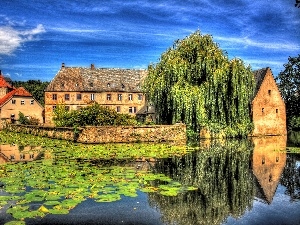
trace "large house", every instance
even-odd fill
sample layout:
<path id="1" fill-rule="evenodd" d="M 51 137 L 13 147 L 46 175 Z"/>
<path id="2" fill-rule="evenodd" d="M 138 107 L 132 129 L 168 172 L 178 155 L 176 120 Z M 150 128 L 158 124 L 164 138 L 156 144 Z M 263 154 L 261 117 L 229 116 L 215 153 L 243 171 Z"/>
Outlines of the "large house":
<path id="1" fill-rule="evenodd" d="M 252 134 L 253 136 L 270 135 L 287 135 L 286 120 L 286 113 L 285 104 L 282 98 L 279 90 L 273 76 L 271 69 L 267 67 L 254 72 L 254 76 L 256 81 L 256 87 L 255 96 L 252 102 L 252 117 L 254 125 L 254 130 Z"/>
<path id="2" fill-rule="evenodd" d="M 68 110 L 76 110 L 82 107 L 86 106 L 92 102 L 96 102 L 101 105 L 115 110 L 121 113 L 128 113 L 134 115 L 145 106 L 145 97 L 141 89 L 141 83 L 147 74 L 147 70 L 126 69 L 106 68 L 96 68 L 92 63 L 90 68 L 74 67 L 66 67 L 63 62 L 61 68 L 45 90 L 45 124 L 52 124 L 53 111 L 58 104 L 63 104 Z"/>
<path id="3" fill-rule="evenodd" d="M 12 83 L 4 77 L 4 76 L 0 74 L 0 116 L 1 120 L 15 121 L 18 120 L 19 112 L 22 112 L 27 118 L 33 117 L 39 120 L 40 123 L 43 123 L 43 106 L 26 90 L 22 87 L 17 88 L 13 87 Z"/>

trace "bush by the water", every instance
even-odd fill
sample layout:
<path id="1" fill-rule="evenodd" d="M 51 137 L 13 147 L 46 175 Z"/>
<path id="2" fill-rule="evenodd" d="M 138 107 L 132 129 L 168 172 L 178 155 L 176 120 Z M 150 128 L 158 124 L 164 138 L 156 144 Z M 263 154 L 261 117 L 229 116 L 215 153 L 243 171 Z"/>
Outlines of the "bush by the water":
<path id="1" fill-rule="evenodd" d="M 54 111 L 54 115 L 53 120 L 56 126 L 64 127 L 85 126 L 92 126 L 115 125 L 137 125 L 137 121 L 133 116 L 126 114 L 117 113 L 116 111 L 102 106 L 97 103 L 94 103 L 90 105 L 77 110 L 68 111 L 64 105 L 58 105 Z"/>

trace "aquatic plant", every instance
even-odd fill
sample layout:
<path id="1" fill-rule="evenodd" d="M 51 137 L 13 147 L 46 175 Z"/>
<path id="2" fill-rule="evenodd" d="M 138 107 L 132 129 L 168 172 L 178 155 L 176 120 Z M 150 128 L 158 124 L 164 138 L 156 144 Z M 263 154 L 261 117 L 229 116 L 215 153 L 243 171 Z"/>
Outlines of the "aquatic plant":
<path id="1" fill-rule="evenodd" d="M 5 195 L 0 194 L 0 207 L 11 205 L 7 210 L 16 220 L 25 220 L 29 218 L 43 217 L 48 214 L 66 214 L 79 204 L 89 198 L 93 199 L 97 202 L 109 202 L 121 200 L 123 196 L 136 197 L 138 191 L 151 192 L 157 192 L 163 195 L 174 195 L 194 188 L 190 186 L 184 186 L 179 183 L 174 181 L 164 174 L 154 171 L 152 165 L 156 157 L 169 157 L 172 155 L 181 155 L 193 149 L 187 149 L 182 146 L 173 146 L 166 144 L 116 144 L 94 145 L 75 144 L 67 141 L 50 139 L 28 135 L 2 131 L 0 134 L 0 143 L 12 144 L 15 145 L 22 144 L 26 146 L 29 144 L 36 146 L 40 144 L 42 155 L 41 159 L 35 161 L 18 163 L 12 162 L 0 165 L 0 180 L 3 184 L 3 192 Z M 22 154 L 27 153 L 24 147 Z"/>

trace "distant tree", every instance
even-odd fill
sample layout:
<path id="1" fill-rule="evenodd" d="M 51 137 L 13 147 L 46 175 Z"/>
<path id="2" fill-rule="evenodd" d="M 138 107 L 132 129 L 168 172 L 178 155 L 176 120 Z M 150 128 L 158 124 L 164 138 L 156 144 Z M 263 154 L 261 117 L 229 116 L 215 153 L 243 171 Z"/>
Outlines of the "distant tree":
<path id="1" fill-rule="evenodd" d="M 202 126 L 214 133 L 224 132 L 228 136 L 244 136 L 248 134 L 253 127 L 250 117 L 250 100 L 253 96 L 255 83 L 251 68 L 244 65 L 242 61 L 238 59 L 229 60 L 226 53 L 219 48 L 218 44 L 213 42 L 212 36 L 208 35 L 202 35 L 197 31 L 182 40 L 176 41 L 172 47 L 162 54 L 158 63 L 149 65 L 148 69 L 149 73 L 144 83 L 144 89 L 150 100 L 155 106 L 158 116 L 158 122 L 168 124 L 175 123 L 181 121 L 187 124 L 189 127 L 197 133 Z"/>
<path id="2" fill-rule="evenodd" d="M 276 79 L 277 82 L 283 98 L 286 104 L 287 118 L 289 122 L 294 121 L 293 123 L 297 124 L 297 117 L 300 117 L 300 53 L 298 56 L 294 57 L 289 57 L 288 59 L 288 63 L 284 64 L 285 69 L 279 73 L 278 77 Z"/>
<path id="3" fill-rule="evenodd" d="M 14 87 L 23 87 L 32 94 L 35 99 L 41 104 L 44 105 L 44 91 L 49 84 L 49 82 L 43 82 L 39 80 L 30 80 L 26 81 L 14 81 L 13 84 Z"/>

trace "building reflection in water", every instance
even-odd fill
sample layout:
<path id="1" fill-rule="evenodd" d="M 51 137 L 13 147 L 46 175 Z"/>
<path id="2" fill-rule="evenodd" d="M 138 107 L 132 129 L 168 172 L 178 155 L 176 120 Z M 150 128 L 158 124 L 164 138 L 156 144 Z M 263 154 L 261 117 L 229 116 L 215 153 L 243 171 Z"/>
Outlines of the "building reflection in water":
<path id="1" fill-rule="evenodd" d="M 21 162 L 32 161 L 40 157 L 40 152 L 39 152 L 41 148 L 39 147 L 32 147 L 28 146 L 24 147 L 16 145 L 12 145 L 6 144 L 4 145 L 0 145 L 0 164 L 3 164 L 9 162 Z"/>
<path id="2" fill-rule="evenodd" d="M 279 182 L 286 163 L 286 146 L 287 140 L 286 136 L 267 136 L 269 137 L 253 138 L 254 147 L 253 154 L 252 168 L 255 178 L 255 182 L 257 186 L 257 191 L 256 196 L 265 202 L 269 204 L 271 203 Z"/>
<path id="3" fill-rule="evenodd" d="M 167 159 L 161 159 L 156 162 L 154 167 L 157 172 L 163 173 L 185 185 L 191 185 L 198 188 L 196 191 L 191 191 L 174 196 L 162 196 L 156 193 L 149 193 L 149 201 L 152 206 L 158 208 L 162 214 L 162 220 L 167 224 L 221 224 L 225 222 L 228 217 L 239 218 L 243 217 L 246 211 L 251 211 L 253 207 L 254 199 L 259 198 L 267 204 L 271 202 L 278 186 L 286 161 L 286 137 L 272 136 L 274 137 L 254 138 L 251 140 L 216 140 L 201 142 L 199 151 L 196 151 L 181 157 L 174 157 Z"/>

